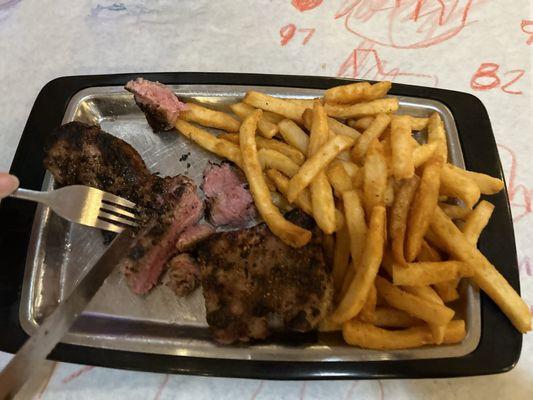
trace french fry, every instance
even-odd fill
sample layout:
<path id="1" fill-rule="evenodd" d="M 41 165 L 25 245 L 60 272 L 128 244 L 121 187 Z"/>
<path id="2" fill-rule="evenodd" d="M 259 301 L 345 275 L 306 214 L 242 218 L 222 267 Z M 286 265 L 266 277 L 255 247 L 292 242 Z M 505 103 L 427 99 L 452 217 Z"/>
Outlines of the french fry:
<path id="1" fill-rule="evenodd" d="M 373 319 L 372 323 L 376 326 L 384 328 L 406 328 L 419 325 L 425 324 L 425 322 L 419 319 L 413 317 L 403 311 L 388 307 L 384 306 L 378 306 L 374 311 Z"/>
<path id="2" fill-rule="evenodd" d="M 426 326 L 417 326 L 401 330 L 389 330 L 383 329 L 368 323 L 359 321 L 354 319 L 343 324 L 342 329 L 344 339 L 348 344 L 370 349 L 381 350 L 390 350 L 414 348 L 435 343 L 431 330 Z M 447 324 L 443 339 L 443 343 L 449 344 L 461 342 L 465 338 L 466 334 L 465 325 L 463 320 L 454 320 Z"/>
<path id="3" fill-rule="evenodd" d="M 285 119 L 278 123 L 279 131 L 284 140 L 290 145 L 296 148 L 304 154 L 307 154 L 308 147 L 309 141 L 309 136 L 295 123 L 291 120 Z"/>
<path id="4" fill-rule="evenodd" d="M 393 205 L 394 201 L 394 178 L 390 177 L 388 177 L 387 181 L 387 185 L 384 194 L 384 203 L 386 207 L 390 207 Z"/>
<path id="5" fill-rule="evenodd" d="M 436 208 L 431 221 L 431 229 L 453 257 L 457 259 L 468 263 L 473 270 L 474 275 L 473 280 L 500 308 L 507 316 L 516 328 L 521 332 L 526 332 L 531 330 L 531 314 L 528 306 L 497 270 L 475 246 L 467 241 L 465 237 L 440 208 Z"/>
<path id="6" fill-rule="evenodd" d="M 302 114 L 307 107 L 299 104 L 295 102 L 270 96 L 266 94 L 251 90 L 247 92 L 246 96 L 244 97 L 243 102 L 260 109 L 272 112 L 293 120 L 298 123 L 302 124 Z"/>
<path id="7" fill-rule="evenodd" d="M 385 239 L 384 234 L 386 219 L 386 209 L 382 206 L 375 206 L 371 212 L 368 233 L 365 242 L 365 248 L 361 260 L 354 277 L 335 311 L 331 316 L 332 322 L 342 323 L 349 320 L 358 314 L 363 306 L 368 296 L 371 287 L 376 277 L 382 258 Z"/>
<path id="8" fill-rule="evenodd" d="M 395 195 L 394 202 L 392 208 L 389 226 L 389 235 L 391 239 L 391 245 L 392 253 L 396 262 L 402 264 L 406 264 L 404 253 L 405 234 L 407 226 L 407 220 L 410 208 L 420 180 L 416 174 L 411 179 L 400 181 L 399 186 Z"/>
<path id="9" fill-rule="evenodd" d="M 435 262 L 442 261 L 442 258 L 439 252 L 430 245 L 429 244 L 425 239 L 424 241 L 423 239 L 421 248 L 419 253 L 416 259 L 421 262 Z"/>
<path id="10" fill-rule="evenodd" d="M 324 96 L 324 101 L 331 103 L 353 103 L 364 100 L 365 91 L 366 92 L 369 90 L 371 86 L 369 82 L 359 82 L 355 83 L 334 87 L 325 91 Z"/>
<path id="11" fill-rule="evenodd" d="M 341 331 L 342 329 L 342 325 L 340 324 L 331 322 L 329 318 L 326 317 L 321 320 L 320 321 L 318 325 L 318 331 L 321 332 L 330 332 Z"/>
<path id="12" fill-rule="evenodd" d="M 313 98 L 309 99 L 305 98 L 285 98 L 285 100 L 286 100 L 299 105 L 306 108 L 312 108 L 315 100 L 321 101 L 321 99 L 319 98 Z"/>
<path id="13" fill-rule="evenodd" d="M 437 143 L 437 147 L 434 154 L 439 157 L 441 157 L 446 163 L 448 156 L 447 141 L 443 123 L 438 113 L 433 113 L 430 117 L 428 121 L 427 127 L 428 131 L 428 144 Z"/>
<path id="14" fill-rule="evenodd" d="M 271 122 L 265 119 L 264 114 L 258 122 L 258 129 L 261 134 L 265 137 L 269 139 L 276 135 L 279 130 L 277 124 Z M 253 112 L 255 108 L 243 102 L 230 105 L 230 109 L 242 120 L 243 120 Z"/>
<path id="15" fill-rule="evenodd" d="M 455 313 L 452 309 L 434 302 L 426 300 L 405 291 L 392 284 L 382 277 L 377 276 L 375 283 L 378 291 L 378 295 L 384 299 L 390 306 L 406 312 L 412 316 L 424 320 L 430 324 L 439 325 L 446 325 L 453 317 Z"/>
<path id="16" fill-rule="evenodd" d="M 287 201 L 280 193 L 273 191 L 271 191 L 271 195 L 272 203 L 279 209 L 284 211 L 285 212 L 289 211 L 293 208 L 292 207 Z"/>
<path id="17" fill-rule="evenodd" d="M 368 230 L 366 224 L 364 210 L 357 191 L 351 190 L 343 193 L 342 197 L 344 206 L 345 218 L 345 222 L 348 229 L 350 241 L 350 252 L 353 264 L 356 268 L 359 266 L 364 249 Z"/>
<path id="18" fill-rule="evenodd" d="M 364 130 L 362 134 L 356 142 L 352 150 L 352 157 L 357 163 L 363 160 L 370 144 L 373 140 L 379 138 L 388 126 L 391 120 L 387 114 L 379 113 L 374 119 L 368 128 Z"/>
<path id="19" fill-rule="evenodd" d="M 242 169 L 242 161 L 241 152 L 238 146 L 228 141 L 221 139 L 202 129 L 178 118 L 175 124 L 175 128 L 183 135 L 196 143 L 201 147 L 233 162 Z"/>
<path id="20" fill-rule="evenodd" d="M 347 136 L 355 140 L 359 139 L 361 133 L 355 129 L 344 124 L 329 116 L 327 120 L 328 122 L 328 126 L 331 132 L 337 135 L 342 135 Z"/>
<path id="21" fill-rule="evenodd" d="M 413 152 L 413 148 L 411 145 L 411 127 L 409 117 L 403 116 L 394 116 L 391 122 L 391 138 L 392 160 L 392 168 L 393 174 L 396 179 L 407 179 L 413 176 L 414 172 Z"/>
<path id="22" fill-rule="evenodd" d="M 419 252 L 424 237 L 428 228 L 432 213 L 437 206 L 439 190 L 439 176 L 441 175 L 442 163 L 439 159 L 434 159 L 427 163 L 423 172 L 419 187 L 413 200 L 411 210 L 408 217 L 407 234 L 405 246 L 405 259 L 409 262 L 413 261 Z"/>
<path id="23" fill-rule="evenodd" d="M 278 140 L 272 139 L 268 139 L 258 136 L 256 139 L 257 149 L 269 149 L 274 150 L 286 155 L 299 165 L 303 164 L 305 160 L 304 154 L 294 147 L 283 142 Z M 228 134 L 222 134 L 217 137 L 233 143 L 239 144 L 239 135 L 230 133 Z"/>
<path id="24" fill-rule="evenodd" d="M 352 181 L 350 177 L 347 173 L 342 163 L 338 161 L 333 161 L 329 166 L 326 173 L 327 177 L 337 196 L 341 197 L 343 193 L 347 191 L 352 190 Z"/>
<path id="25" fill-rule="evenodd" d="M 414 131 L 420 131 L 426 128 L 428 124 L 429 120 L 428 118 L 424 118 L 418 117 L 409 116 L 411 128 Z"/>
<path id="26" fill-rule="evenodd" d="M 350 177 L 352 179 L 357 175 L 360 170 L 360 169 L 357 165 L 352 162 L 346 161 L 342 161 L 343 160 L 340 161 L 344 168 L 346 172 Z"/>
<path id="27" fill-rule="evenodd" d="M 468 264 L 458 261 L 444 261 L 440 262 L 423 262 L 409 263 L 405 266 L 397 264 L 393 264 L 393 283 L 396 285 L 419 286 L 425 286 L 447 281 L 467 276 L 472 276 L 472 272 Z"/>
<path id="28" fill-rule="evenodd" d="M 345 119 L 350 118 L 357 118 L 365 116 L 374 115 L 381 113 L 390 113 L 398 110 L 399 104 L 397 98 L 387 98 L 385 99 L 380 99 L 367 102 L 350 105 L 334 105 L 326 103 L 324 107 L 328 115 L 332 117 Z"/>
<path id="29" fill-rule="evenodd" d="M 357 318 L 363 321 L 372 323 L 374 319 L 374 313 L 376 308 L 377 298 L 377 291 L 375 285 L 371 285 L 371 287 L 367 298 Z"/>
<path id="30" fill-rule="evenodd" d="M 440 193 L 446 196 L 455 197 L 463 201 L 468 208 L 472 208 L 478 201 L 481 193 L 478 185 L 469 177 L 458 171 L 459 169 L 449 164 L 445 164 L 442 168 L 440 176 L 441 185 L 440 189 Z"/>
<path id="31" fill-rule="evenodd" d="M 439 203 L 439 207 L 452 219 L 464 219 L 468 217 L 472 211 L 472 209 L 456 205 L 445 203 Z"/>
<path id="32" fill-rule="evenodd" d="M 364 172 L 363 191 L 364 195 L 363 200 L 365 210 L 369 216 L 372 209 L 375 205 L 384 205 L 384 196 L 387 184 L 387 167 L 381 143 L 376 138 L 371 144 L 369 148 L 365 159 Z"/>
<path id="33" fill-rule="evenodd" d="M 350 147 L 353 143 L 353 139 L 346 136 L 337 135 L 326 143 L 321 147 L 312 155 L 302 165 L 295 176 L 291 180 L 289 188 L 288 197 L 289 202 L 293 202 L 301 191 L 308 186 L 309 186 L 315 177 L 326 168 L 329 163 L 342 151 Z"/>
<path id="34" fill-rule="evenodd" d="M 340 103 L 344 104 L 349 103 L 354 103 L 362 101 L 367 101 L 381 98 L 385 96 L 391 87 L 391 82 L 385 81 L 384 81 L 371 85 L 367 82 L 359 82 L 327 89 L 324 95 L 324 100 L 328 103 Z"/>
<path id="35" fill-rule="evenodd" d="M 298 171 L 300 167 L 287 156 L 275 150 L 267 149 L 263 148 L 258 151 L 259 160 L 263 169 L 275 169 L 280 171 L 287 176 L 290 177 L 294 176 Z"/>
<path id="36" fill-rule="evenodd" d="M 324 171 L 320 170 L 310 184 L 312 206 L 313 208 L 313 215 L 318 226 L 325 234 L 332 234 L 337 228 L 333 190 Z M 290 192 L 286 195 L 289 196 Z M 289 186 L 290 191 L 291 186 Z"/>
<path id="37" fill-rule="evenodd" d="M 374 118 L 373 116 L 365 116 L 367 117 L 363 117 L 356 119 L 348 119 L 347 124 L 351 127 L 360 131 L 363 131 L 369 127 L 372 122 Z"/>
<path id="38" fill-rule="evenodd" d="M 278 191 L 286 197 L 289 185 L 289 179 L 279 171 L 270 168 L 267 172 L 267 176 L 272 180 Z M 309 215 L 314 217 L 310 193 L 306 188 L 298 197 L 295 202 L 296 206 Z M 335 232 L 339 231 L 344 225 L 344 218 L 343 213 L 336 209 L 335 210 Z"/>
<path id="39" fill-rule="evenodd" d="M 220 111 L 216 111 L 193 103 L 187 103 L 187 110 L 180 113 L 180 119 L 190 122 L 195 122 L 201 125 L 224 130 L 230 132 L 238 131 L 241 123 L 228 114 Z"/>
<path id="40" fill-rule="evenodd" d="M 494 209 L 494 205 L 484 200 L 482 200 L 473 210 L 470 214 L 466 219 L 462 231 L 467 241 L 471 244 L 476 245 L 478 241 L 480 235 L 483 230 L 488 223 L 492 215 Z"/>
<path id="41" fill-rule="evenodd" d="M 428 286 L 402 286 L 402 289 L 407 292 L 426 300 L 435 302 L 441 305 L 444 305 L 444 303 L 435 290 Z M 429 324 L 429 326 L 436 344 L 441 344 L 444 340 L 446 325 L 439 325 Z"/>
<path id="42" fill-rule="evenodd" d="M 494 194 L 500 192 L 504 188 L 504 184 L 503 180 L 481 173 L 473 172 L 474 171 L 461 170 L 461 172 L 465 174 L 476 183 L 479 187 L 482 194 L 489 195 Z"/>
<path id="43" fill-rule="evenodd" d="M 346 226 L 336 233 L 334 259 L 332 271 L 333 282 L 334 284 L 335 293 L 339 293 L 341 291 L 348 267 L 349 267 L 350 249 L 350 239 L 347 226 Z"/>
<path id="44" fill-rule="evenodd" d="M 310 241 L 311 237 L 311 232 L 296 225 L 286 220 L 272 202 L 270 192 L 265 182 L 257 153 L 256 140 L 256 136 L 257 122 L 262 115 L 261 111 L 257 110 L 242 123 L 239 135 L 240 145 L 243 161 L 243 167 L 256 206 L 260 214 L 272 232 L 277 236 L 285 243 L 293 247 L 302 247 Z"/>

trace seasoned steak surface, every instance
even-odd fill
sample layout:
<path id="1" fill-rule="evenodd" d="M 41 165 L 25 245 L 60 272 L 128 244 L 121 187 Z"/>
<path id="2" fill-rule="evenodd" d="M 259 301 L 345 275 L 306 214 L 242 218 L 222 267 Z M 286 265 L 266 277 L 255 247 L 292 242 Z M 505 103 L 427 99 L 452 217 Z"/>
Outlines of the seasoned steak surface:
<path id="1" fill-rule="evenodd" d="M 314 329 L 327 312 L 331 302 L 332 286 L 329 270 L 325 263 L 321 245 L 314 234 L 315 240 L 301 248 L 295 249 L 284 244 L 280 239 L 273 235 L 264 223 L 252 228 L 215 234 L 200 245 L 198 255 L 200 262 L 203 291 L 206 304 L 207 320 L 216 340 L 222 343 L 266 338 L 273 328 L 304 332 Z M 310 227 L 311 223 L 308 218 L 300 213 L 292 213 L 293 221 Z"/>
<path id="2" fill-rule="evenodd" d="M 46 149 L 45 167 L 49 170 L 60 185 L 82 184 L 98 188 L 128 199 L 140 205 L 143 223 L 129 252 L 122 261 L 121 267 L 132 290 L 139 294 L 145 294 L 157 283 L 167 261 L 176 251 L 176 242 L 181 233 L 200 219 L 203 212 L 203 202 L 198 196 L 196 186 L 192 180 L 185 176 L 161 177 L 150 173 L 140 156 L 135 149 L 124 141 L 103 131 L 98 127 L 76 122 L 71 122 L 56 129 L 49 139 Z"/>

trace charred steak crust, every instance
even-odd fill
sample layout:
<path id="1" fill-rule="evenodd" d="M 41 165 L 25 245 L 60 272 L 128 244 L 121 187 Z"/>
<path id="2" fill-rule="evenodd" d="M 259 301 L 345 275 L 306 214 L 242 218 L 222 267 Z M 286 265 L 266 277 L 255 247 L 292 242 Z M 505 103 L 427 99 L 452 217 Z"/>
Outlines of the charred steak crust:
<path id="1" fill-rule="evenodd" d="M 128 143 L 105 132 L 96 126 L 91 126 L 78 122 L 71 122 L 56 129 L 49 139 L 45 149 L 46 153 L 44 164 L 60 185 L 82 184 L 98 188 L 131 200 L 140 206 L 143 223 L 128 254 L 121 263 L 128 284 L 136 294 L 145 294 L 156 284 L 166 262 L 175 252 L 176 241 L 181 233 L 200 219 L 203 212 L 203 202 L 198 196 L 196 186 L 192 180 L 185 176 L 161 177 L 150 173 L 139 154 Z"/>
<path id="2" fill-rule="evenodd" d="M 214 235 L 199 245 L 198 256 L 200 263 L 202 284 L 206 307 L 207 320 L 216 340 L 222 343 L 266 338 L 272 329 L 272 321 L 278 320 L 284 329 L 303 332 L 314 329 L 327 312 L 331 303 L 332 287 L 329 269 L 326 265 L 320 240 L 316 238 L 306 246 L 296 249 L 288 246 L 271 233 L 264 223 L 249 229 L 219 233 Z M 308 219 L 299 213 L 289 218 L 309 225 Z"/>

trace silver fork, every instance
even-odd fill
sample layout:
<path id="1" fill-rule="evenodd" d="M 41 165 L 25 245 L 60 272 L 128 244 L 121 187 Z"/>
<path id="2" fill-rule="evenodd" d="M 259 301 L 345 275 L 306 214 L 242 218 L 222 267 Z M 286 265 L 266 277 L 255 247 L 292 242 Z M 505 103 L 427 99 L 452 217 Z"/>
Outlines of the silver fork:
<path id="1" fill-rule="evenodd" d="M 132 202 L 120 197 L 95 188 L 81 185 L 71 185 L 52 191 L 42 192 L 19 188 L 9 196 L 11 197 L 28 200 L 42 203 L 48 206 L 56 213 L 60 216 L 72 222 L 101 229 L 118 233 L 127 227 L 133 227 L 137 226 L 138 218 L 135 214 L 135 210 L 136 204 Z"/>

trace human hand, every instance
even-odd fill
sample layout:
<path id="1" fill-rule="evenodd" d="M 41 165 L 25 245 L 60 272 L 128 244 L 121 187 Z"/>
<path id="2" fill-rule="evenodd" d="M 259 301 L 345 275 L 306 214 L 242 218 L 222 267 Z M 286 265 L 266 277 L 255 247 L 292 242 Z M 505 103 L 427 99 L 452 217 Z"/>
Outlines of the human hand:
<path id="1" fill-rule="evenodd" d="M 7 196 L 16 190 L 19 185 L 19 181 L 17 177 L 14 176 L 7 173 L 0 172 L 0 199 L 1 199 Z"/>

